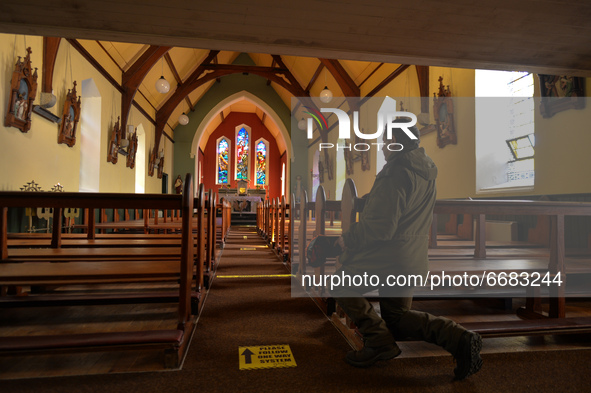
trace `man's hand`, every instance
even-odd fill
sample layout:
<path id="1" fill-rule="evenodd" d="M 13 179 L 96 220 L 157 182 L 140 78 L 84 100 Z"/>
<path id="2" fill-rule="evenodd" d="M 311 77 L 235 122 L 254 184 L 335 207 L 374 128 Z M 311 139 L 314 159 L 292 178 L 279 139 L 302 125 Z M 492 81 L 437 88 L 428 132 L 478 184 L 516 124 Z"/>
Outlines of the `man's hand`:
<path id="1" fill-rule="evenodd" d="M 340 247 L 342 251 L 345 251 L 346 247 L 344 242 L 344 238 L 341 236 L 339 236 L 339 237 L 336 241 L 334 245 Z"/>

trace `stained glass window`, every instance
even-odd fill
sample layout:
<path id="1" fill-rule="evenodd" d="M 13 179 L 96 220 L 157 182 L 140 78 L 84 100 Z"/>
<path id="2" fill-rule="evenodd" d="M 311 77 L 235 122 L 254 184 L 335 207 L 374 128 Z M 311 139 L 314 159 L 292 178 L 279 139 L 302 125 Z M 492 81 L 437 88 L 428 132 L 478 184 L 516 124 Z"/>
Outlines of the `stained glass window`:
<path id="1" fill-rule="evenodd" d="M 260 140 L 256 145 L 256 185 L 266 185 L 266 178 L 267 156 L 267 147 L 264 141 Z"/>
<path id="2" fill-rule="evenodd" d="M 218 162 L 217 184 L 228 184 L 229 164 L 229 144 L 227 139 L 223 138 L 219 140 L 217 148 Z"/>
<path id="3" fill-rule="evenodd" d="M 249 135 L 247 130 L 243 127 L 237 132 L 236 143 L 236 180 L 248 180 L 248 173 L 249 151 Z"/>

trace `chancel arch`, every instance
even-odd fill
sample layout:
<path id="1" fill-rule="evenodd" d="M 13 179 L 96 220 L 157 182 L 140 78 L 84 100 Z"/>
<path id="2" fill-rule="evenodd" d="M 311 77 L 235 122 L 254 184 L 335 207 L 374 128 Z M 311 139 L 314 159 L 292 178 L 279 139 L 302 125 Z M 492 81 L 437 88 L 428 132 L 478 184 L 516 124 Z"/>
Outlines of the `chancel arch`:
<path id="1" fill-rule="evenodd" d="M 272 108 L 262 100 L 249 92 L 243 91 L 226 98 L 211 109 L 198 126 L 192 142 L 191 156 L 195 158 L 195 173 L 201 173 L 202 181 L 206 187 L 217 189 L 221 187 L 234 188 L 237 180 L 247 180 L 249 189 L 264 189 L 269 197 L 281 196 L 282 163 L 286 163 L 285 178 L 290 179 L 290 164 L 294 158 L 290 137 L 287 129 L 282 120 Z M 219 155 L 217 145 L 222 137 L 227 139 L 229 146 L 227 183 L 219 183 Z M 242 136 L 247 136 L 247 160 L 244 164 L 239 163 L 238 150 L 243 154 L 245 150 L 239 145 Z M 264 147 L 261 152 L 264 156 L 263 161 L 257 161 L 257 147 Z M 239 172 L 239 166 L 243 171 Z M 286 187 L 289 188 L 289 180 Z"/>
<path id="2" fill-rule="evenodd" d="M 264 112 L 270 122 L 279 132 L 276 137 L 279 146 L 282 151 L 286 151 L 288 160 L 292 163 L 295 157 L 289 131 L 282 121 L 280 117 L 274 109 L 263 100 L 251 93 L 245 90 L 231 95 L 222 100 L 209 111 L 198 126 L 193 138 L 191 148 L 191 157 L 196 156 L 199 148 L 204 149 L 208 136 L 204 137 L 205 132 L 212 122 L 218 117 L 220 112 L 234 104 L 244 100 L 254 104 Z"/>
<path id="3" fill-rule="evenodd" d="M 282 187 L 283 165 L 287 168 L 289 164 L 285 160 L 285 154 L 281 154 L 278 141 L 274 137 L 257 112 L 248 112 L 234 111 L 224 115 L 224 121 L 219 123 L 211 132 L 205 145 L 197 159 L 198 168 L 202 169 L 202 182 L 206 189 L 212 189 L 219 193 L 231 193 L 239 188 L 245 187 L 248 193 L 263 194 L 271 198 L 280 197 L 284 191 Z"/>

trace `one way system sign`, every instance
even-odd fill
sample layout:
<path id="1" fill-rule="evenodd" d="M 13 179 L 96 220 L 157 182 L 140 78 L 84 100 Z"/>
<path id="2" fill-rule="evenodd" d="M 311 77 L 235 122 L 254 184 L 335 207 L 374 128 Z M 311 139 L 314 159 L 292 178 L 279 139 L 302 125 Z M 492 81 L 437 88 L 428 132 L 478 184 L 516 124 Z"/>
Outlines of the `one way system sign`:
<path id="1" fill-rule="evenodd" d="M 239 347 L 239 369 L 242 370 L 254 369 L 273 368 L 295 367 L 297 366 L 289 345 L 270 345 L 266 346 L 246 347 Z"/>

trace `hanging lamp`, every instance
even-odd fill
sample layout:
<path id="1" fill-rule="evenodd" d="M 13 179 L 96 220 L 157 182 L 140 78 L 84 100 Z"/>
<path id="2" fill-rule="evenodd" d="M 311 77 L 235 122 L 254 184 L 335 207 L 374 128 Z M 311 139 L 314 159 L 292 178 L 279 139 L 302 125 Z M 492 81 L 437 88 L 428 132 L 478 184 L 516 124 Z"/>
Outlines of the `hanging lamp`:
<path id="1" fill-rule="evenodd" d="M 170 89 L 170 85 L 168 81 L 164 78 L 163 73 L 163 65 L 164 59 L 162 59 L 162 70 L 160 79 L 158 79 L 155 85 L 156 90 L 160 93 L 164 94 L 168 93 Z"/>
<path id="2" fill-rule="evenodd" d="M 325 103 L 329 103 L 332 99 L 333 98 L 333 94 L 331 90 L 327 88 L 326 73 L 326 69 L 325 71 L 325 87 L 321 92 L 319 97 L 321 102 Z"/>

